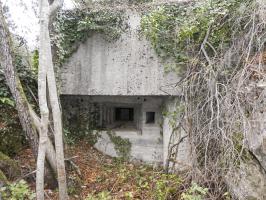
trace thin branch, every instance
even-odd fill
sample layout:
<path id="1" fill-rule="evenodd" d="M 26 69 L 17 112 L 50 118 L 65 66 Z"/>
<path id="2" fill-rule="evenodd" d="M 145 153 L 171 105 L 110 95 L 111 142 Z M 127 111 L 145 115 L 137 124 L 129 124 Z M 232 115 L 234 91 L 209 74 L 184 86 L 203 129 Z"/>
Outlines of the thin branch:
<path id="1" fill-rule="evenodd" d="M 200 50 L 202 51 L 205 57 L 209 64 L 210 66 L 212 62 L 211 61 L 211 60 L 208 55 L 205 49 L 205 46 L 208 40 L 210 34 L 211 28 L 211 26 L 209 26 L 207 31 L 203 42 L 202 42 Z"/>

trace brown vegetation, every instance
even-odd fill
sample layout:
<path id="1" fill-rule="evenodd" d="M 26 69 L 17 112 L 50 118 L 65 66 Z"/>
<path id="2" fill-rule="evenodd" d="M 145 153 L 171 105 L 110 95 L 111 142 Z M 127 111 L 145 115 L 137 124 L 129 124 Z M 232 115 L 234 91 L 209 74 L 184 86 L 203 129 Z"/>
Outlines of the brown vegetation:
<path id="1" fill-rule="evenodd" d="M 111 158 L 102 154 L 89 145 L 84 142 L 66 148 L 66 158 L 68 165 L 68 191 L 70 194 L 70 199 L 86 199 L 89 195 L 97 199 L 99 194 L 106 194 L 109 198 L 118 200 L 127 199 L 141 199 L 150 200 L 154 199 L 160 195 L 167 195 L 171 199 L 178 199 L 185 185 L 181 184 L 181 179 L 176 175 L 170 175 L 164 174 L 162 168 L 155 168 L 141 164 L 134 164 Z M 22 170 L 25 175 L 30 174 L 25 179 L 30 183 L 33 190 L 35 186 L 33 170 L 35 165 L 33 156 L 30 149 L 25 149 L 18 157 L 19 162 L 22 167 Z M 53 191 L 49 189 L 46 189 L 46 195 L 51 199 L 57 199 L 58 195 L 57 191 Z M 160 182 L 164 186 L 160 187 Z M 70 161 L 74 163 L 69 164 Z"/>

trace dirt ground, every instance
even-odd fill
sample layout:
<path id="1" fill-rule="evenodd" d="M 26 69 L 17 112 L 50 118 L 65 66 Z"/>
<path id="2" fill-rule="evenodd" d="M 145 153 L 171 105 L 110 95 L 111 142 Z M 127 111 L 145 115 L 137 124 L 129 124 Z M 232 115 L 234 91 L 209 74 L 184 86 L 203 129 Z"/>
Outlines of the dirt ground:
<path id="1" fill-rule="evenodd" d="M 181 179 L 175 175 L 168 175 L 163 173 L 162 169 L 155 169 L 151 167 L 140 163 L 138 164 L 134 164 L 111 158 L 102 154 L 89 145 L 84 142 L 75 145 L 66 147 L 66 159 L 68 175 L 68 189 L 71 199 L 102 200 L 115 199 L 119 200 L 136 199 L 150 200 L 155 199 L 179 199 L 180 193 L 182 189 Z M 35 162 L 30 150 L 26 149 L 17 157 L 21 165 L 24 176 L 33 189 L 35 188 L 34 181 L 34 173 L 30 173 L 35 170 Z M 46 189 L 46 199 L 57 199 L 57 190 Z"/>

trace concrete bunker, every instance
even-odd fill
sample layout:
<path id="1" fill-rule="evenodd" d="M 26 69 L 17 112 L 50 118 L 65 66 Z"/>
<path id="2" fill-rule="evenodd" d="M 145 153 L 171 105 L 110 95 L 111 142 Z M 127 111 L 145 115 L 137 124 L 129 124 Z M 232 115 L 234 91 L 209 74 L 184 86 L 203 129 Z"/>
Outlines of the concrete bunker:
<path id="1" fill-rule="evenodd" d="M 97 149 L 108 155 L 118 157 L 125 156 L 131 160 L 136 160 L 148 163 L 165 164 L 168 156 L 168 148 L 172 130 L 170 119 L 162 115 L 163 111 L 168 111 L 175 107 L 179 95 L 175 85 L 180 78 L 173 72 L 164 73 L 164 64 L 156 54 L 150 43 L 139 32 L 140 26 L 141 14 L 132 10 L 127 10 L 125 13 L 128 26 L 127 32 L 122 33 L 121 38 L 115 41 L 106 41 L 101 34 L 96 33 L 91 35 L 85 42 L 80 44 L 77 50 L 60 69 L 61 89 L 61 101 L 63 110 L 64 122 L 70 124 L 78 124 L 81 120 L 86 126 L 97 138 L 94 145 Z M 181 162 L 186 162 L 190 160 L 188 146 L 187 144 L 183 143 L 178 158 Z M 122 143 L 124 146 L 117 146 Z"/>
<path id="2" fill-rule="evenodd" d="M 106 132 L 111 132 L 124 139 L 128 139 L 131 144 L 130 154 L 129 158 L 152 163 L 159 163 L 163 161 L 163 121 L 162 110 L 166 97 L 162 96 L 122 96 L 118 97 L 114 96 L 90 96 L 68 95 L 62 95 L 61 99 L 64 115 L 64 121 L 70 124 L 75 124 L 80 117 L 85 117 L 83 113 L 86 113 L 88 122 L 92 123 L 90 129 L 96 132 L 100 135 L 95 143 L 95 147 L 99 150 L 111 156 L 119 156 L 119 153 L 115 150 L 115 146 Z"/>

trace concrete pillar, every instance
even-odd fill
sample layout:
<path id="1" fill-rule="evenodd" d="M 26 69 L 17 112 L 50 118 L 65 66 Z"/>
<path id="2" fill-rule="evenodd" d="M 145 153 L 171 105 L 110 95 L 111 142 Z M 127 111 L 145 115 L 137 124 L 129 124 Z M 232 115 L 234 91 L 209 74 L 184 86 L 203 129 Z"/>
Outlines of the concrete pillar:
<path id="1" fill-rule="evenodd" d="M 108 105 L 106 108 L 107 122 L 107 124 L 110 124 L 110 109 Z"/>
<path id="2" fill-rule="evenodd" d="M 110 107 L 110 124 L 113 124 L 114 120 L 114 112 L 115 112 L 113 107 Z"/>
<path id="3" fill-rule="evenodd" d="M 103 107 L 102 103 L 99 103 L 99 111 L 100 115 L 99 118 L 100 116 L 99 123 L 100 127 L 103 127 Z"/>
<path id="4" fill-rule="evenodd" d="M 163 163 L 164 167 L 166 166 L 168 155 L 168 151 L 170 139 L 172 131 L 172 128 L 170 124 L 169 123 L 170 119 L 168 117 L 164 117 L 163 120 Z M 169 106 L 169 103 L 173 103 L 168 100 L 165 103 L 165 104 L 167 111 L 170 110 L 171 106 L 170 104 Z"/>
<path id="5" fill-rule="evenodd" d="M 187 133 L 181 128 L 174 134 L 176 134 L 173 141 L 171 141 L 170 142 L 171 137 L 173 129 L 169 122 L 172 120 L 168 117 L 164 117 L 163 122 L 163 160 L 164 168 L 166 165 L 169 152 L 169 143 L 171 142 L 171 146 L 172 145 L 176 143 L 183 137 L 187 135 Z M 176 169 L 181 171 L 186 169 L 190 166 L 192 161 L 191 152 L 191 147 L 189 142 L 189 138 L 187 136 L 178 146 L 178 152 L 177 154 L 175 167 Z M 169 99 L 165 101 L 165 104 L 167 112 L 171 112 L 175 111 L 178 106 L 178 98 L 169 98 Z"/>

